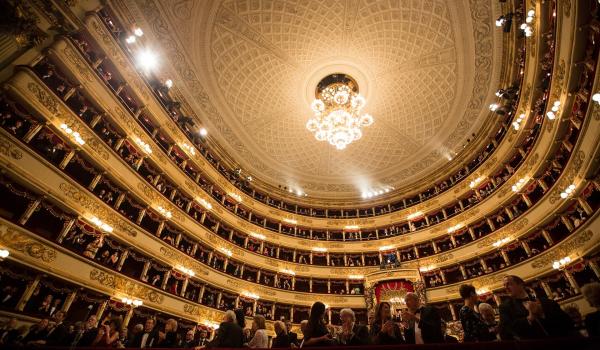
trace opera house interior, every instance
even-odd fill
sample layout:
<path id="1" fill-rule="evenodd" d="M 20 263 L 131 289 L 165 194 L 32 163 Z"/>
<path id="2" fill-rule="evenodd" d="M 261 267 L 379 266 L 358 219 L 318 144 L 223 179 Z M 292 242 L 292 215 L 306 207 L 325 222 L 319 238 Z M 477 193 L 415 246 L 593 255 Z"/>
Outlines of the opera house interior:
<path id="1" fill-rule="evenodd" d="M 302 348 L 306 347 L 414 349 L 476 348 L 507 349 L 595 348 L 600 341 L 600 24 L 600 0 L 2 0 L 0 13 L 0 348 Z"/>

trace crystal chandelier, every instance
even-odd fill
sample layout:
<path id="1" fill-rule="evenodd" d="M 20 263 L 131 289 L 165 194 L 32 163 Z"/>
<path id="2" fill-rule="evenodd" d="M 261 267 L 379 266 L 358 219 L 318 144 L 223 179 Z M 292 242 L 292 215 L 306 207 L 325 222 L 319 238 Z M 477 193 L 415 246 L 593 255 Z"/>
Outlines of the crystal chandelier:
<path id="1" fill-rule="evenodd" d="M 361 138 L 362 134 L 361 128 L 369 126 L 373 123 L 373 117 L 368 114 L 361 114 L 362 109 L 367 102 L 358 92 L 358 87 L 354 79 L 344 74 L 332 74 L 321 80 L 317 87 L 316 98 L 311 105 L 314 114 L 313 118 L 309 119 L 306 126 L 309 131 L 315 134 L 315 138 L 319 141 L 327 141 L 339 150 L 345 149 L 351 143 Z"/>

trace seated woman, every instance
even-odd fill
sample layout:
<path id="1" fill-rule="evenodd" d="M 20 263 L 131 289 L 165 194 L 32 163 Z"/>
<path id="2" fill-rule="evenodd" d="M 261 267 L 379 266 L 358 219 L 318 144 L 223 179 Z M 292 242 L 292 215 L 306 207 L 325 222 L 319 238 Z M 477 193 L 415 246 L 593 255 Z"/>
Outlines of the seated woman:
<path id="1" fill-rule="evenodd" d="M 171 318 L 166 321 L 164 329 L 164 332 L 159 332 L 159 338 L 158 347 L 163 348 L 173 348 L 179 346 L 178 334 L 177 333 L 178 324 L 176 320 Z"/>
<path id="2" fill-rule="evenodd" d="M 404 339 L 398 325 L 392 320 L 391 313 L 391 305 L 387 302 L 381 302 L 376 305 L 374 317 L 370 329 L 370 335 L 372 343 L 378 345 L 383 345 L 400 344 L 404 343 Z"/>
<path id="3" fill-rule="evenodd" d="M 464 301 L 464 305 L 460 310 L 459 314 L 464 333 L 464 342 L 490 341 L 495 340 L 495 335 L 489 332 L 489 329 L 479 313 L 475 311 L 475 307 L 478 297 L 475 289 L 472 285 L 464 284 L 460 287 L 459 292 Z"/>
<path id="4" fill-rule="evenodd" d="M 251 330 L 253 334 L 252 339 L 246 345 L 250 348 L 268 348 L 268 337 L 266 332 L 266 328 L 265 319 L 262 315 L 255 315 L 253 319 L 252 326 Z"/>
<path id="5" fill-rule="evenodd" d="M 95 340 L 93 341 L 92 346 L 99 347 L 116 347 L 119 339 L 119 331 L 122 327 L 122 321 L 120 317 L 114 317 L 109 320 L 103 323 L 103 325 L 98 328 L 98 332 Z"/>
<path id="6" fill-rule="evenodd" d="M 321 302 L 316 302 L 312 305 L 308 322 L 306 326 L 306 330 L 302 347 L 334 345 L 331 335 L 328 330 L 324 318 L 326 309 L 325 305 Z"/>

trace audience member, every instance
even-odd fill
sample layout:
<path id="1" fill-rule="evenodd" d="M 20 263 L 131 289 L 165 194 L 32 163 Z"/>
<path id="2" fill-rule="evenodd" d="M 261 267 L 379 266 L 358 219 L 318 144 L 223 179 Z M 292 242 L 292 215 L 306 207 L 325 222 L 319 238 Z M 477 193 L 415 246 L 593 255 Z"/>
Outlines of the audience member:
<path id="1" fill-rule="evenodd" d="M 369 332 L 366 326 L 361 325 L 356 323 L 355 312 L 349 308 L 345 308 L 340 311 L 340 316 L 342 324 L 342 328 L 340 333 L 338 334 L 336 338 L 339 344 L 344 345 L 366 345 L 370 343 Z"/>
<path id="2" fill-rule="evenodd" d="M 30 327 L 29 331 L 23 340 L 23 343 L 29 345 L 42 345 L 41 341 L 44 341 L 48 333 L 49 327 L 49 319 L 43 318 L 36 324 Z"/>
<path id="3" fill-rule="evenodd" d="M 158 339 L 159 337 L 158 332 L 155 328 L 155 319 L 151 318 L 146 319 L 143 332 L 138 333 L 130 344 L 131 347 L 138 348 L 147 348 L 152 347 L 158 343 Z"/>
<path id="4" fill-rule="evenodd" d="M 326 305 L 318 301 L 312 305 L 306 329 L 305 337 L 303 343 L 303 347 L 316 346 L 324 346 L 333 344 L 332 336 L 327 329 L 324 318 L 326 309 Z"/>
<path id="5" fill-rule="evenodd" d="M 170 318 L 165 322 L 164 332 L 159 331 L 159 338 L 158 347 L 163 348 L 170 348 L 179 347 L 178 334 L 177 335 L 178 324 L 175 319 Z"/>
<path id="6" fill-rule="evenodd" d="M 64 346 L 68 345 L 68 330 L 67 326 L 63 322 L 65 318 L 65 312 L 61 311 L 57 311 L 54 315 L 54 325 L 50 327 L 46 335 L 46 339 L 39 343 L 43 345 L 56 346 Z"/>
<path id="7" fill-rule="evenodd" d="M 84 347 L 91 346 L 93 342 L 96 338 L 98 332 L 97 323 L 97 318 L 95 315 L 91 315 L 82 327 L 78 330 L 73 339 L 72 344 L 73 347 Z"/>
<path id="8" fill-rule="evenodd" d="M 377 345 L 387 345 L 404 343 L 404 339 L 398 325 L 392 319 L 392 312 L 390 303 L 386 302 L 381 302 L 376 305 L 373 321 L 371 324 L 370 335 L 372 342 Z"/>
<path id="9" fill-rule="evenodd" d="M 582 287 L 581 291 L 583 295 L 591 307 L 597 310 L 586 315 L 585 320 L 585 325 L 587 332 L 590 337 L 600 337 L 600 283 L 596 282 L 587 284 Z"/>
<path id="10" fill-rule="evenodd" d="M 290 348 L 290 340 L 286 326 L 283 321 L 274 321 L 274 331 L 276 336 L 273 338 L 271 348 Z"/>
<path id="11" fill-rule="evenodd" d="M 292 322 L 288 320 L 285 323 L 286 328 L 290 343 L 291 344 L 293 344 L 299 347 L 298 334 L 294 332 L 292 332 Z"/>
<path id="12" fill-rule="evenodd" d="M 440 343 L 443 342 L 442 328 L 441 324 L 442 320 L 438 312 L 434 307 L 428 306 L 421 306 L 421 302 L 419 296 L 415 293 L 407 293 L 405 300 L 408 310 L 402 311 L 402 321 L 407 323 L 405 334 L 406 342 L 412 344 Z"/>
<path id="13" fill-rule="evenodd" d="M 482 319 L 485 323 L 488 328 L 488 332 L 493 335 L 494 340 L 499 340 L 498 331 L 499 331 L 498 322 L 496 321 L 494 309 L 490 304 L 486 303 L 480 303 L 478 306 L 478 310 L 480 315 Z"/>
<path id="14" fill-rule="evenodd" d="M 113 317 L 103 323 L 99 328 L 95 339 L 92 344 L 93 346 L 104 347 L 116 347 L 116 343 L 118 342 L 122 323 L 122 319 L 119 317 Z"/>
<path id="15" fill-rule="evenodd" d="M 9 321 L 5 326 L 0 332 L 0 345 L 8 346 L 14 344 L 18 339 L 20 334 L 17 328 L 17 319 L 13 317 Z"/>
<path id="16" fill-rule="evenodd" d="M 243 345 L 243 329 L 240 327 L 236 318 L 236 313 L 231 310 L 227 310 L 213 340 L 207 344 L 207 348 L 241 348 Z"/>
<path id="17" fill-rule="evenodd" d="M 536 298 L 528 294 L 523 280 L 519 276 L 509 275 L 504 278 L 504 285 L 509 296 L 500 304 L 500 334 L 502 340 L 542 338 L 547 337 L 557 337 L 566 336 L 570 334 L 573 327 L 572 322 L 569 317 L 560 307 L 555 301 L 544 298 Z"/>
<path id="18" fill-rule="evenodd" d="M 460 295 L 464 302 L 463 306 L 459 312 L 460 320 L 464 333 L 464 342 L 487 341 L 495 339 L 492 334 L 490 334 L 487 326 L 478 312 L 476 312 L 475 308 L 478 298 L 475 288 L 471 285 L 467 284 L 462 284 L 459 290 Z"/>
<path id="19" fill-rule="evenodd" d="M 253 348 L 268 348 L 268 337 L 266 331 L 266 321 L 264 316 L 260 315 L 255 315 L 253 319 L 251 331 L 252 337 L 247 344 L 248 347 Z"/>
<path id="20" fill-rule="evenodd" d="M 189 330 L 186 333 L 185 339 L 182 345 L 183 348 L 194 348 L 198 346 L 200 346 L 198 341 L 195 340 L 195 334 L 193 329 Z"/>
<path id="21" fill-rule="evenodd" d="M 447 333 L 447 326 L 446 322 L 442 321 L 441 326 L 442 324 L 442 334 L 444 338 L 444 342 L 447 343 L 458 343 L 458 339 L 455 337 Z"/>
<path id="22" fill-rule="evenodd" d="M 208 334 L 207 330 L 203 329 L 200 331 L 200 335 L 197 342 L 197 346 L 205 346 L 208 342 Z"/>

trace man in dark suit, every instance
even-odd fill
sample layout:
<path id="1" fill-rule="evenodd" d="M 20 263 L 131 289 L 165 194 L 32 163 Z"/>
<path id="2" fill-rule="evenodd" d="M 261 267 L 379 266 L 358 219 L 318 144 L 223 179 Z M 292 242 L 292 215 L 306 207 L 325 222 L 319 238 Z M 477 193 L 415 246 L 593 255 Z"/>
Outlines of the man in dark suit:
<path id="1" fill-rule="evenodd" d="M 405 300 L 408 309 L 402 312 L 402 321 L 406 323 L 405 336 L 406 343 L 411 344 L 443 343 L 444 339 L 442 332 L 442 320 L 436 308 L 429 306 L 421 306 L 421 302 L 419 296 L 415 293 L 407 293 Z"/>
<path id="2" fill-rule="evenodd" d="M 195 348 L 197 345 L 198 347 L 198 341 L 195 340 L 195 334 L 193 329 L 189 330 L 188 330 L 186 334 L 185 340 L 182 346 L 184 348 Z"/>
<path id="3" fill-rule="evenodd" d="M 45 344 L 49 346 L 68 346 L 69 336 L 68 338 L 69 332 L 67 326 L 63 322 L 65 318 L 65 314 L 62 310 L 54 312 L 54 319 L 55 323 L 53 327 L 49 330 L 46 336 L 46 340 Z"/>
<path id="4" fill-rule="evenodd" d="M 201 329 L 200 331 L 200 335 L 197 341 L 197 346 L 206 346 L 208 343 L 209 342 L 208 337 L 208 333 L 206 329 Z"/>
<path id="5" fill-rule="evenodd" d="M 211 342 L 207 344 L 207 348 L 241 348 L 243 345 L 243 341 L 244 337 L 242 328 L 237 324 L 235 312 L 231 310 L 227 310 L 224 316 L 223 322 L 220 324 L 215 337 Z"/>
<path id="6" fill-rule="evenodd" d="M 131 346 L 135 348 L 150 348 L 157 345 L 159 340 L 159 336 L 158 331 L 155 326 L 155 320 L 152 318 L 148 318 L 145 323 L 144 327 L 144 331 L 137 334 L 131 343 Z"/>
<path id="7" fill-rule="evenodd" d="M 288 333 L 288 337 L 290 341 L 291 344 L 295 344 L 297 346 L 299 345 L 298 338 L 298 334 L 294 332 L 292 332 L 292 322 L 288 320 L 288 321 L 285 322 L 285 325 Z"/>
<path id="8" fill-rule="evenodd" d="M 366 345 L 370 343 L 369 332 L 366 326 L 358 324 L 356 324 L 355 314 L 353 310 L 349 308 L 345 308 L 340 311 L 340 316 L 342 323 L 342 331 L 337 336 L 337 340 L 339 344 L 344 345 Z"/>
<path id="9" fill-rule="evenodd" d="M 502 340 L 523 339 L 530 339 L 550 337 L 564 337 L 569 335 L 573 328 L 573 323 L 569 316 L 565 313 L 555 301 L 544 298 L 534 298 L 528 294 L 523 280 L 517 276 L 509 275 L 504 278 L 504 285 L 509 295 L 501 304 L 499 309 L 500 317 L 500 335 Z"/>
<path id="10" fill-rule="evenodd" d="M 95 315 L 91 315 L 83 326 L 82 329 L 77 332 L 74 337 L 72 344 L 75 347 L 87 347 L 91 346 L 96 337 L 98 333 L 97 323 L 97 319 Z"/>

